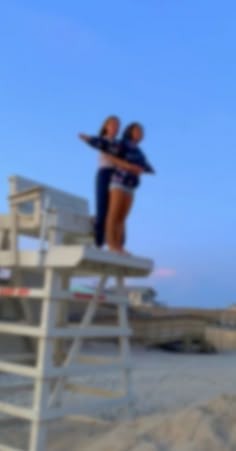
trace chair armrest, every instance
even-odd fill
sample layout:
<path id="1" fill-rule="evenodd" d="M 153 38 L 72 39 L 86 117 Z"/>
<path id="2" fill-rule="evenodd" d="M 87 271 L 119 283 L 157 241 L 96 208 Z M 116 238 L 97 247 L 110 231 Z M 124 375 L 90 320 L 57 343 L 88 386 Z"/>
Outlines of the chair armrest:
<path id="1" fill-rule="evenodd" d="M 41 195 L 44 189 L 42 187 L 38 186 L 35 187 L 9 196 L 10 203 L 13 205 L 16 205 L 28 202 L 33 200 L 37 200 Z"/>

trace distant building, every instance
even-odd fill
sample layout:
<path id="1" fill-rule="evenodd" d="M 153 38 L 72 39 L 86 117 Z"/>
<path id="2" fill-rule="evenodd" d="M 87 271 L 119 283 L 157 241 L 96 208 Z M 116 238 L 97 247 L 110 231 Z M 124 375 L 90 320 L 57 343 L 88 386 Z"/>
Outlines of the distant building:
<path id="1" fill-rule="evenodd" d="M 229 308 L 227 309 L 232 310 L 236 310 L 236 303 L 233 303 L 227 307 Z"/>
<path id="2" fill-rule="evenodd" d="M 165 306 L 156 299 L 158 295 L 157 291 L 150 287 L 136 286 L 127 286 L 126 285 L 125 290 L 130 301 L 130 305 L 135 306 L 157 307 L 158 306 L 162 307 Z"/>
<path id="3" fill-rule="evenodd" d="M 157 298 L 158 294 L 154 289 L 150 287 L 134 286 L 127 286 L 126 289 L 128 297 L 130 300 L 130 304 L 134 306 L 145 306 L 150 307 L 157 306 L 158 304 Z"/>
<path id="4" fill-rule="evenodd" d="M 133 306 L 157 307 L 157 306 L 161 307 L 165 307 L 164 304 L 157 300 L 158 295 L 157 291 L 150 287 L 136 286 L 125 286 L 125 292 L 130 301 L 130 305 Z M 78 285 L 70 290 L 78 297 L 84 298 L 91 297 L 96 293 L 93 287 L 92 287 Z M 114 287 L 109 287 L 102 293 L 102 297 L 103 295 L 105 300 L 107 295 L 109 302 L 109 294 L 114 293 Z"/>

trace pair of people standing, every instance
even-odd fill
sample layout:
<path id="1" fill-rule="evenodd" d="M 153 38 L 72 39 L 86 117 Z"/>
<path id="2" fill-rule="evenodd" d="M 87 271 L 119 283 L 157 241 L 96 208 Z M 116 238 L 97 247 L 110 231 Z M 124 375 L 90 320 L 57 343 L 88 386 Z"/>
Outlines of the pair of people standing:
<path id="1" fill-rule="evenodd" d="M 144 172 L 154 172 L 146 160 L 144 155 L 138 147 L 138 145 L 143 137 L 143 129 L 141 125 L 137 123 L 130 124 L 125 130 L 120 140 L 116 140 L 120 127 L 120 121 L 118 117 L 114 116 L 109 116 L 102 126 L 98 136 L 94 137 L 82 134 L 78 135 L 82 140 L 101 151 L 99 157 L 99 168 L 96 177 L 96 210 L 95 233 L 95 242 L 98 247 L 102 247 L 106 240 L 110 250 L 121 253 L 127 253 L 123 248 L 125 237 L 125 223 L 131 208 L 133 201 L 134 191 L 139 184 L 139 176 Z"/>

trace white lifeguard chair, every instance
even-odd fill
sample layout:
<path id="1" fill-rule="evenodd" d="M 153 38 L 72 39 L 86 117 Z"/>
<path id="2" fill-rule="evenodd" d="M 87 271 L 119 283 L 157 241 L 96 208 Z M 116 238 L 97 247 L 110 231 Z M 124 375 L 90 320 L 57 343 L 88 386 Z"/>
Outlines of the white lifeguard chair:
<path id="1" fill-rule="evenodd" d="M 0 372 L 26 377 L 32 379 L 33 401 L 30 407 L 17 406 L 8 402 L 0 402 L 0 413 L 30 421 L 31 427 L 27 451 L 47 451 L 47 430 L 49 421 L 64 417 L 82 413 L 78 402 L 63 404 L 63 391 L 70 389 L 76 390 L 81 394 L 85 393 L 90 395 L 92 399 L 96 396 L 103 402 L 121 405 L 131 402 L 130 362 L 129 338 L 131 334 L 128 324 L 127 313 L 128 300 L 124 288 L 124 280 L 129 277 L 146 277 L 152 270 L 153 265 L 151 260 L 142 258 L 121 256 L 97 249 L 93 245 L 92 222 L 89 214 L 87 201 L 78 197 L 18 176 L 10 177 L 9 215 L 0 215 L 0 267 L 10 268 L 12 275 L 9 287 L 0 287 L 0 299 L 11 299 L 22 303 L 24 315 L 24 320 L 20 322 L 0 321 L 0 334 L 11 336 L 23 336 L 36 341 L 38 345 L 34 349 L 34 366 L 11 361 L 4 357 L 0 362 Z M 98 282 L 95 294 L 89 303 L 81 322 L 77 327 L 68 323 L 68 302 L 74 298 L 68 287 L 73 276 L 84 277 L 98 276 Z M 70 378 L 78 376 L 83 371 L 104 371 L 108 368 L 122 370 L 124 377 L 123 393 L 119 393 L 104 389 L 72 384 Z M 109 297 L 108 301 L 117 305 L 118 317 L 118 325 L 93 325 L 93 320 L 105 286 L 110 277 L 115 279 L 116 290 Z M 107 359 L 97 356 L 86 355 L 81 348 L 85 339 L 118 339 L 120 352 L 118 358 Z M 21 235 L 38 238 L 39 242 L 38 248 L 34 250 L 24 250 L 19 247 L 19 239 Z M 34 315 L 31 306 L 31 300 L 37 300 L 41 307 L 40 318 Z M 19 451 L 19 449 L 0 443 L 0 451 Z M 70 348 L 63 348 L 62 343 L 64 339 L 70 340 Z M 18 383 L 16 390 L 21 389 Z"/>

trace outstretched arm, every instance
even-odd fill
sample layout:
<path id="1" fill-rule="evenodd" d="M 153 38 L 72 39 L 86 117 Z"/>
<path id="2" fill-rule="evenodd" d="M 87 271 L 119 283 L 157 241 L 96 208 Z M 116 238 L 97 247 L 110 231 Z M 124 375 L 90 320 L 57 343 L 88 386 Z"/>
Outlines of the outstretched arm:
<path id="1" fill-rule="evenodd" d="M 156 173 L 150 164 L 149 164 L 144 156 L 142 156 L 140 161 L 128 162 L 125 158 L 121 158 L 124 153 L 125 156 L 126 151 L 129 147 L 123 142 L 112 142 L 104 138 L 100 137 L 90 136 L 83 134 L 79 134 L 78 137 L 88 144 L 93 147 L 101 150 L 106 153 L 111 163 L 117 166 L 122 169 L 129 171 L 133 174 L 138 175 L 142 173 Z"/>
<path id="2" fill-rule="evenodd" d="M 82 140 L 92 147 L 99 149 L 106 153 L 110 155 L 115 155 L 115 156 L 119 155 L 122 149 L 121 145 L 116 141 L 117 142 L 112 142 L 109 140 L 102 137 L 92 136 L 87 135 L 83 134 L 78 134 L 78 138 Z"/>

